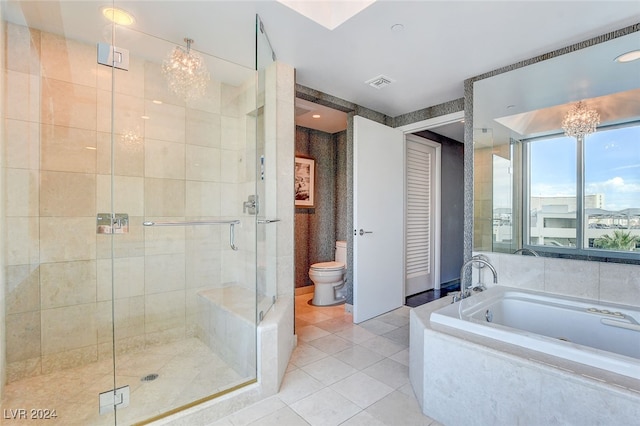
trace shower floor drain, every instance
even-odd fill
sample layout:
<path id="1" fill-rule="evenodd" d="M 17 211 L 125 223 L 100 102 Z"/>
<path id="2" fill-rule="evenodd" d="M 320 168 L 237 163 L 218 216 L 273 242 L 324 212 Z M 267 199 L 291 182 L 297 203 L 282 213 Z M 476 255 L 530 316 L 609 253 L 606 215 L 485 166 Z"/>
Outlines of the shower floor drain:
<path id="1" fill-rule="evenodd" d="M 152 381 L 158 378 L 159 376 L 158 374 L 154 373 L 153 374 L 149 374 L 141 378 L 142 383 L 143 382 L 147 382 Z"/>

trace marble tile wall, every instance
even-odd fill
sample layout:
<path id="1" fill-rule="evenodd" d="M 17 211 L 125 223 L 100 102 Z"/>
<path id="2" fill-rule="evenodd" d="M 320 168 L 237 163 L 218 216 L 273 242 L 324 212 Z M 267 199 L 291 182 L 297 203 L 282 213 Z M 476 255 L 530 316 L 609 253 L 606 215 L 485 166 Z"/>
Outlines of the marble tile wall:
<path id="1" fill-rule="evenodd" d="M 599 262 L 568 259 L 514 255 L 489 252 L 478 252 L 487 256 L 498 273 L 498 285 L 510 286 L 599 301 L 606 303 L 614 303 L 635 306 L 640 306 L 640 265 Z M 480 274 L 481 282 L 486 283 L 489 287 L 493 281 L 490 271 L 483 269 Z M 474 268 L 473 283 L 478 281 L 478 269 Z"/>
<path id="2" fill-rule="evenodd" d="M 132 56 L 129 71 L 115 70 L 115 84 L 112 88 L 111 68 L 96 64 L 95 47 L 51 34 L 8 23 L 4 30 L 5 116 L 3 201 L 8 244 L 5 260 L 8 379 L 14 380 L 111 356 L 111 276 L 114 280 L 117 352 L 181 338 L 195 333 L 196 293 L 205 286 L 254 285 L 255 251 L 251 224 L 236 232 L 236 244 L 242 249 L 235 253 L 228 247 L 228 228 L 142 228 L 141 220 L 181 220 L 206 217 L 239 217 L 242 213 L 242 200 L 255 191 L 255 148 L 246 144 L 253 136 L 254 119 L 245 114 L 255 108 L 255 90 L 253 78 L 239 88 L 212 80 L 204 99 L 187 102 L 168 92 L 158 64 Z M 112 236 L 96 234 L 96 213 L 110 212 L 113 204 L 114 211 L 130 214 L 130 233 Z M 113 89 L 114 112 L 113 165 L 111 161 L 111 94 Z"/>
<path id="3" fill-rule="evenodd" d="M 0 261 L 0 335 L 6 336 L 6 311 L 5 268 L 4 261 Z M 2 350 L 0 353 L 0 399 L 4 396 L 5 392 L 6 374 L 6 351 Z M 0 234 L 5 235 L 4 218 L 5 205 L 4 201 L 4 197 L 0 197 Z M 0 43 L 0 70 L 5 70 L 5 47 L 4 43 Z M 5 23 L 2 10 L 0 10 L 0 33 L 5 35 Z M 0 134 L 0 148 L 5 146 L 4 139 L 5 141 L 6 130 L 3 125 L 3 130 Z M 5 106 L 4 102 L 0 102 L 0 119 L 4 124 Z M 3 95 L 5 91 L 5 83 L 4 79 L 0 79 L 0 99 L 3 99 Z M 0 259 L 5 259 L 5 244 L 0 245 Z M 5 181 L 4 172 L 0 176 L 0 188 L 5 187 Z M 0 160 L 3 161 L 6 154 L 4 150 L 0 152 Z"/>

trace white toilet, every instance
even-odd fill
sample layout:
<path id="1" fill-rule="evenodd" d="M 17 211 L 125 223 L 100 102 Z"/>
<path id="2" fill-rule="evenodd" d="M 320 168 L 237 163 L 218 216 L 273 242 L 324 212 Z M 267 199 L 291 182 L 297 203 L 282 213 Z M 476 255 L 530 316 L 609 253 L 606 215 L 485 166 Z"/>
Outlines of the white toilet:
<path id="1" fill-rule="evenodd" d="M 344 284 L 344 280 L 346 273 L 346 241 L 336 241 L 335 248 L 335 261 L 316 263 L 311 265 L 309 271 L 309 276 L 314 284 L 314 296 L 310 304 L 317 306 L 325 306 L 341 304 L 345 302 L 345 296 L 342 291 Z"/>

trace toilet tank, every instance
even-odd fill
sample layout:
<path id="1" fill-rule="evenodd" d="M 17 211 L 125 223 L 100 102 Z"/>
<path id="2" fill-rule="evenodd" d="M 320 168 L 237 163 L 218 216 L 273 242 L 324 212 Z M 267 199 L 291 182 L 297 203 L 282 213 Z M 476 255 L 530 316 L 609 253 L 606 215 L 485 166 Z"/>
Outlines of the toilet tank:
<path id="1" fill-rule="evenodd" d="M 335 259 L 334 259 L 336 262 L 340 262 L 346 265 L 347 263 L 347 254 L 346 250 L 347 245 L 346 241 L 338 240 L 340 241 L 336 241 L 335 248 Z"/>

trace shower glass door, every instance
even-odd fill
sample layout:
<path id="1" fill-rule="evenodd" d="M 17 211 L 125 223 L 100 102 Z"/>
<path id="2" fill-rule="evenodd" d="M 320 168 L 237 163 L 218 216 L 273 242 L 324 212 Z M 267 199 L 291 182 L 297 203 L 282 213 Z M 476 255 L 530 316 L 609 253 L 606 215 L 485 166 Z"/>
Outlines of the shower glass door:
<path id="1" fill-rule="evenodd" d="M 2 338 L 1 347 L 5 362 L 0 362 L 2 409 L 4 423 L 17 425 L 47 416 L 64 425 L 135 424 L 211 398 L 256 380 L 256 240 L 256 213 L 246 201 L 257 192 L 256 71 L 198 50 L 198 39 L 188 47 L 185 41 L 143 31 L 145 16 L 141 8 L 144 2 L 121 2 L 136 18 L 134 26 L 114 25 L 103 16 L 103 6 L 120 6 L 119 2 L 2 1 L 4 89 L 4 131 L 2 135 L 2 228 L 6 243 L 2 258 Z M 209 74 L 201 93 L 173 92 L 171 82 L 180 87 L 180 76 L 162 73 L 163 63 L 176 47 L 198 52 Z M 179 2 L 193 16 L 204 16 L 208 2 Z M 187 36 L 190 27 L 177 31 Z"/>
<path id="2" fill-rule="evenodd" d="M 256 381 L 256 210 L 253 206 L 256 192 L 256 73 L 253 67 L 242 67 L 201 50 L 204 41 L 186 39 L 191 28 L 181 29 L 185 37 L 169 40 L 128 27 L 115 25 L 112 45 L 129 52 L 128 71 L 104 67 L 103 72 L 114 73 L 113 86 L 104 93 L 112 101 L 112 128 L 104 134 L 110 138 L 111 168 L 104 176 L 105 197 L 99 211 L 111 212 L 115 219 L 128 216 L 128 231 L 103 236 L 105 270 L 111 269 L 113 281 L 112 294 L 105 294 L 113 303 L 113 336 L 116 400 L 119 388 L 128 387 L 130 402 L 128 407 L 116 410 L 118 424 L 128 424 L 159 416 Z M 182 2 L 192 16 L 205 16 L 206 2 Z M 147 17 L 135 16 L 140 22 Z"/>

